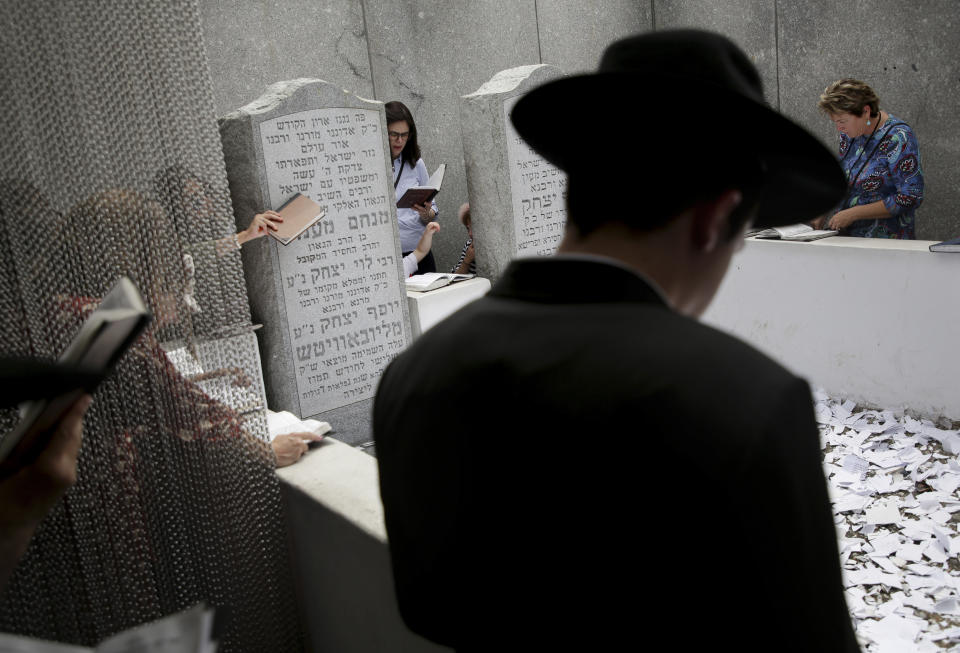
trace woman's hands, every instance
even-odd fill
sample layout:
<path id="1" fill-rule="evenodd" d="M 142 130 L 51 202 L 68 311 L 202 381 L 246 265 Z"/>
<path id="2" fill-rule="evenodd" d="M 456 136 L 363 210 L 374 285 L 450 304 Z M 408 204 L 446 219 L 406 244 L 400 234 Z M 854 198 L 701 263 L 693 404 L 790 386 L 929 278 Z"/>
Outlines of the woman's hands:
<path id="1" fill-rule="evenodd" d="M 265 235 L 270 231 L 278 231 L 277 224 L 282 223 L 284 219 L 275 211 L 271 210 L 267 210 L 262 213 L 255 215 L 247 229 L 237 234 L 237 240 L 241 244 Z"/>
<path id="2" fill-rule="evenodd" d="M 841 230 L 849 226 L 858 219 L 849 208 L 838 212 L 831 217 L 827 223 L 829 229 Z"/>
<path id="3" fill-rule="evenodd" d="M 277 467 L 282 467 L 290 465 L 298 461 L 308 451 L 308 442 L 313 441 L 321 441 L 323 436 L 310 432 L 299 432 L 279 435 L 272 441 L 271 445 L 277 460 Z"/>
<path id="4" fill-rule="evenodd" d="M 416 204 L 411 207 L 419 214 L 420 219 L 423 224 L 427 224 L 436 216 L 436 212 L 434 212 L 432 206 L 424 204 Z"/>
<path id="5" fill-rule="evenodd" d="M 827 228 L 832 229 L 840 230 L 848 227 L 858 220 L 877 219 L 889 218 L 891 214 L 882 200 L 867 204 L 857 205 L 840 211 L 834 214 L 827 222 Z"/>

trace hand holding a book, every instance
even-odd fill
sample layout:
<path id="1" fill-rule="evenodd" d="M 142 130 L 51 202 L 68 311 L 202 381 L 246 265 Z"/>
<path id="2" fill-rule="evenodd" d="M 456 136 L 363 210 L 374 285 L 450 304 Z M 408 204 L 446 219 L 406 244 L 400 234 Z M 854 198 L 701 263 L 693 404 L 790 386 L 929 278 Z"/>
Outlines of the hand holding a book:
<path id="1" fill-rule="evenodd" d="M 26 548 L 37 526 L 61 497 L 76 481 L 78 456 L 81 444 L 83 417 L 93 398 L 85 394 L 72 403 L 46 433 L 27 433 L 0 469 L 0 589 L 4 586 Z M 21 455 L 27 446 L 45 440 L 46 444 L 36 457 Z"/>
<path id="2" fill-rule="evenodd" d="M 241 245 L 246 242 L 264 236 L 270 231 L 278 231 L 277 224 L 281 223 L 285 220 L 275 211 L 271 210 L 267 210 L 262 213 L 256 214 L 247 229 L 241 232 L 237 236 L 237 240 Z"/>
<path id="3" fill-rule="evenodd" d="M 421 222 L 425 224 L 429 223 L 436 215 L 432 207 L 428 204 L 415 204 L 411 207 L 419 214 Z"/>
<path id="4" fill-rule="evenodd" d="M 308 451 L 308 442 L 313 441 L 321 441 L 324 436 L 311 432 L 298 432 L 294 433 L 284 434 L 279 435 L 272 441 L 271 445 L 277 460 L 277 468 L 291 465 L 299 460 Z"/>

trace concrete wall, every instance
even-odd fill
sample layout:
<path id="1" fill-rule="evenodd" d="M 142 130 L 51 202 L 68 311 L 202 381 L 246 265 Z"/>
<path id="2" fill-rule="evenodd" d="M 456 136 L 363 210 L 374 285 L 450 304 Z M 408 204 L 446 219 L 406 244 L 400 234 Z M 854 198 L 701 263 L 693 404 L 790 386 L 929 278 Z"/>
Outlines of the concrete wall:
<path id="1" fill-rule="evenodd" d="M 834 148 L 837 140 L 832 124 L 817 109 L 818 96 L 830 82 L 843 77 L 854 77 L 869 83 L 878 93 L 882 107 L 911 124 L 918 137 L 927 188 L 924 206 L 918 211 L 917 238 L 939 240 L 960 236 L 960 188 L 955 171 L 960 167 L 960 112 L 956 111 L 960 96 L 960 3 L 955 0 L 920 0 L 908 3 L 891 0 L 805 0 L 799 3 L 780 0 L 653 0 L 655 28 L 694 26 L 716 30 L 731 36 L 752 58 L 761 71 L 770 102 Z"/>
<path id="2" fill-rule="evenodd" d="M 772 106 L 778 106 L 778 61 L 776 3 L 769 0 L 669 0 L 654 0 L 655 28 L 662 29 L 696 27 L 720 32 L 735 41 L 747 54 L 758 68 L 764 85 L 765 97 Z M 705 115 L 709 115 L 709 101 L 705 105 Z"/>
<path id="3" fill-rule="evenodd" d="M 832 125 L 819 114 L 814 102 L 827 84 L 841 77 L 855 77 L 866 81 L 877 91 L 883 107 L 911 125 L 918 136 L 927 189 L 924 206 L 918 210 L 917 238 L 940 240 L 960 235 L 960 187 L 956 172 L 960 164 L 960 116 L 956 109 L 960 99 L 960 4 L 954 0 L 922 0 L 906 3 L 889 0 L 858 2 L 821 0 L 801 3 L 779 2 L 780 94 L 781 110 L 830 142 L 835 142 Z"/>
<path id="4" fill-rule="evenodd" d="M 919 212 L 918 237 L 937 240 L 960 235 L 960 190 L 952 172 L 960 167 L 960 112 L 953 110 L 960 99 L 960 1 L 946 0 L 895 1 L 809 0 L 797 3 L 772 0 L 605 0 L 596 3 L 579 0 L 286 0 L 276 3 L 248 0 L 199 0 L 218 116 L 257 98 L 268 83 L 299 77 L 319 77 L 365 97 L 406 102 L 417 120 L 425 160 L 431 172 L 441 161 L 449 165 L 440 199 L 443 229 L 433 243 L 440 270 L 454 265 L 466 236 L 455 218 L 457 208 L 467 197 L 457 97 L 472 92 L 500 70 L 524 64 L 551 63 L 572 74 L 594 68 L 606 44 L 622 35 L 654 29 L 696 26 L 724 32 L 741 45 L 759 67 L 770 103 L 817 134 L 832 147 L 837 142 L 831 123 L 815 108 L 818 95 L 827 84 L 843 76 L 858 76 L 877 88 L 883 106 L 913 125 L 919 137 L 928 187 L 926 202 Z"/>
<path id="5" fill-rule="evenodd" d="M 612 0 L 595 4 L 572 0 L 291 0 L 273 4 L 249 0 L 200 0 L 217 115 L 222 115 L 258 97 L 269 83 L 299 77 L 317 77 L 340 85 L 359 95 L 384 101 L 399 99 L 409 106 L 417 122 L 423 156 L 431 173 L 439 163 L 447 163 L 443 192 L 438 198 L 443 228 L 433 241 L 439 269 L 449 269 L 456 263 L 467 234 L 456 220 L 457 207 L 468 199 L 459 118 L 459 96 L 471 93 L 500 70 L 526 64 L 553 63 L 570 72 L 594 69 L 605 45 L 618 37 L 650 28 L 650 4 L 625 0 Z"/>

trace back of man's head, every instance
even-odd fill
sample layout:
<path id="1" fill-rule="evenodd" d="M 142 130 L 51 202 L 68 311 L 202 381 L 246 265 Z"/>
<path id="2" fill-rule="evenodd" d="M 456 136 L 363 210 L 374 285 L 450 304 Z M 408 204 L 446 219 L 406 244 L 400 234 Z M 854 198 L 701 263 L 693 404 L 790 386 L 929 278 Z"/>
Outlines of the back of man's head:
<path id="1" fill-rule="evenodd" d="M 763 175 L 760 161 L 756 157 L 731 154 L 723 166 L 708 172 L 697 162 L 686 158 L 665 156 L 654 166 L 631 165 L 614 157 L 607 160 L 609 175 L 575 168 L 568 172 L 567 197 L 567 220 L 582 237 L 605 225 L 621 225 L 638 234 L 658 229 L 696 204 L 715 199 L 727 190 L 738 190 L 743 199 L 729 216 L 729 236 L 739 233 L 744 225 L 756 215 L 763 188 Z"/>
<path id="2" fill-rule="evenodd" d="M 605 52 L 597 72 L 554 80 L 528 93 L 515 106 L 511 117 L 520 135 L 541 155 L 568 173 L 568 220 L 584 235 L 607 223 L 622 224 L 635 231 L 655 230 L 696 203 L 715 199 L 727 190 L 738 190 L 744 199 L 730 217 L 732 234 L 752 217 L 758 226 L 776 226 L 813 218 L 834 205 L 845 191 L 844 177 L 834 157 L 816 138 L 769 107 L 764 99 L 760 77 L 750 59 L 732 41 L 718 34 L 696 30 L 667 30 L 633 36 L 613 43 Z"/>

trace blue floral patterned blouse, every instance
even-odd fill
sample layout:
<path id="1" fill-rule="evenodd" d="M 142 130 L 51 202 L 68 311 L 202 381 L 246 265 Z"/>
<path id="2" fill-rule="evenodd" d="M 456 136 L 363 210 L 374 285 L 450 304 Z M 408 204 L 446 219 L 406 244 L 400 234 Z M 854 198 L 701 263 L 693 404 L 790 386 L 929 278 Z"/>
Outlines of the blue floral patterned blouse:
<path id="1" fill-rule="evenodd" d="M 915 239 L 915 212 L 923 201 L 924 182 L 917 141 L 911 127 L 890 113 L 887 122 L 872 135 L 868 134 L 852 139 L 841 133 L 839 156 L 850 188 L 840 209 L 882 201 L 892 217 L 858 220 L 842 231 L 841 235 L 864 237 L 908 239 Z"/>

